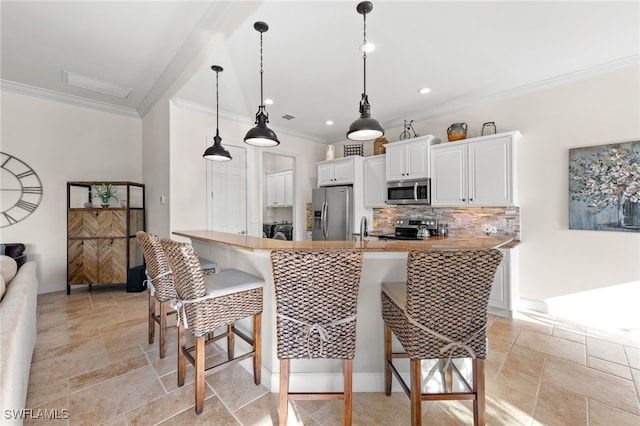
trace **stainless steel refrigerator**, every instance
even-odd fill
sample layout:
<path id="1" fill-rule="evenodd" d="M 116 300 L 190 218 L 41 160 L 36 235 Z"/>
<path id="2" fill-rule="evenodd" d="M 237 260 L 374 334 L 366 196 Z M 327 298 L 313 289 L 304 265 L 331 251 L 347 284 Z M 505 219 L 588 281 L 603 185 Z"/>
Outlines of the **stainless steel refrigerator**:
<path id="1" fill-rule="evenodd" d="M 353 236 L 353 188 L 350 186 L 337 186 L 333 187 L 323 187 L 312 190 L 312 240 L 351 240 Z"/>

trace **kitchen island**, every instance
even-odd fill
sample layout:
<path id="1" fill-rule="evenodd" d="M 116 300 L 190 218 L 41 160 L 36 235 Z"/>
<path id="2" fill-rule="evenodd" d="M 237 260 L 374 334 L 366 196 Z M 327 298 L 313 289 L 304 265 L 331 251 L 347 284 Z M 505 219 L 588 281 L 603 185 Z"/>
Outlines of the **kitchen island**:
<path id="1" fill-rule="evenodd" d="M 512 238 L 496 236 L 434 237 L 419 241 L 285 241 L 203 230 L 172 232 L 176 236 L 189 239 L 199 255 L 217 262 L 219 270 L 234 268 L 262 278 L 265 282 L 262 327 L 262 383 L 273 392 L 278 391 L 279 365 L 276 353 L 276 335 L 275 296 L 271 270 L 270 251 L 277 250 L 319 249 L 356 249 L 364 251 L 363 265 L 358 298 L 358 313 L 356 331 L 356 353 L 354 361 L 353 388 L 355 392 L 382 392 L 384 388 L 383 331 L 380 295 L 381 283 L 406 281 L 407 252 L 413 249 L 432 249 L 475 248 L 480 249 L 499 248 L 511 242 Z M 291 366 L 291 389 L 295 391 L 342 391 L 342 361 L 315 359 L 311 360 L 293 360 Z M 251 323 L 248 319 L 238 322 L 238 328 L 250 331 Z M 249 350 L 240 339 L 236 339 L 237 351 Z M 242 365 L 251 372 L 250 361 Z M 394 350 L 400 350 L 399 342 L 394 342 Z M 405 369 L 408 373 L 408 361 Z"/>

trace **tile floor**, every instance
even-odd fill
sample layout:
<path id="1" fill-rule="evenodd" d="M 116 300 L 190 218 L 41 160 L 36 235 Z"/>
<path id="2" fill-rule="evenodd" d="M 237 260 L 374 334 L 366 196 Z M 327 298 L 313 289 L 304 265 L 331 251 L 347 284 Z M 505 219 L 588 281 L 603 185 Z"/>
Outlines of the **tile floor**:
<path id="1" fill-rule="evenodd" d="M 277 424 L 277 394 L 253 384 L 251 376 L 237 365 L 207 378 L 207 397 L 202 415 L 195 415 L 192 370 L 188 373 L 186 386 L 178 388 L 176 384 L 175 336 L 170 341 L 167 358 L 158 358 L 157 344 L 147 345 L 147 294 L 98 287 L 90 291 L 74 288 L 70 297 L 63 292 L 40 295 L 38 301 L 38 336 L 33 358 L 26 406 L 31 409 L 68 410 L 70 418 L 54 420 L 26 419 L 25 424 L 44 424 L 131 425 L 154 424 L 264 425 Z M 490 316 L 490 350 L 486 365 L 487 411 L 489 425 L 640 425 L 640 340 L 624 333 L 604 332 L 533 312 L 524 312 L 511 319 Z M 353 425 L 409 425 L 409 399 L 402 393 L 394 393 L 390 398 L 381 393 L 356 393 L 354 397 Z M 341 425 L 341 402 L 304 401 L 290 407 L 289 424 L 322 425 Z M 423 423 L 427 425 L 472 424 L 471 403 L 423 403 Z"/>

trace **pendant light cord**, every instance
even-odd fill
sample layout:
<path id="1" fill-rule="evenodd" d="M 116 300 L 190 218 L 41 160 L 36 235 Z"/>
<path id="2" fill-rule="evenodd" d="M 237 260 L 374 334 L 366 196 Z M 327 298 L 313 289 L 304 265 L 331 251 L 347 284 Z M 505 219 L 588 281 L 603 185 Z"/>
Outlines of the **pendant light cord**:
<path id="1" fill-rule="evenodd" d="M 366 95 L 366 61 L 367 57 L 366 52 L 366 13 L 363 13 L 363 19 L 364 23 L 363 28 L 363 61 L 364 73 L 363 71 L 364 79 L 364 85 L 363 94 Z"/>
<path id="2" fill-rule="evenodd" d="M 264 109 L 264 105 L 263 84 L 263 32 L 260 32 L 260 75 L 261 97 L 261 102 L 260 106 Z"/>
<path id="3" fill-rule="evenodd" d="M 220 72 L 216 71 L 216 136 L 219 136 L 219 98 L 218 91 L 219 93 L 218 83 L 218 79 L 219 73 Z"/>

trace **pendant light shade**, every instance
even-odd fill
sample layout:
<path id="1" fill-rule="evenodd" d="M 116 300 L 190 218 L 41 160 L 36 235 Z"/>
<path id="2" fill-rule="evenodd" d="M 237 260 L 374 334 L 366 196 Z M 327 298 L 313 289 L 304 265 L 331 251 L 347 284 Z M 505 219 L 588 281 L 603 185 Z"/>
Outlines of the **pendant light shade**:
<path id="1" fill-rule="evenodd" d="M 219 73 L 223 71 L 223 68 L 217 65 L 213 65 L 211 69 L 216 72 L 216 135 L 214 138 L 214 144 L 206 149 L 203 155 L 203 158 L 214 161 L 228 161 L 232 159 L 231 155 L 226 148 L 223 147 L 221 143 L 222 139 L 219 135 L 219 130 L 218 128 L 219 120 L 218 121 L 219 116 L 218 109 L 219 111 L 218 98 L 218 79 Z"/>
<path id="2" fill-rule="evenodd" d="M 250 145 L 263 147 L 276 146 L 280 143 L 274 131 L 268 128 L 267 124 L 269 120 L 264 103 L 263 86 L 263 80 L 262 45 L 263 33 L 268 31 L 268 25 L 263 22 L 259 21 L 254 24 L 254 29 L 260 33 L 260 80 L 261 102 L 257 113 L 255 122 L 256 126 L 248 131 L 244 139 L 245 143 Z"/>
<path id="3" fill-rule="evenodd" d="M 384 130 L 378 121 L 372 117 L 370 111 L 371 109 L 366 92 L 366 61 L 367 55 L 366 49 L 363 48 L 364 89 L 362 95 L 359 107 L 360 117 L 351 124 L 347 133 L 347 138 L 353 140 L 370 140 L 378 138 L 384 135 Z M 363 1 L 357 5 L 357 12 L 363 15 L 364 22 L 363 31 L 363 47 L 367 45 L 366 38 L 366 15 L 373 10 L 373 4 L 368 1 Z"/>

